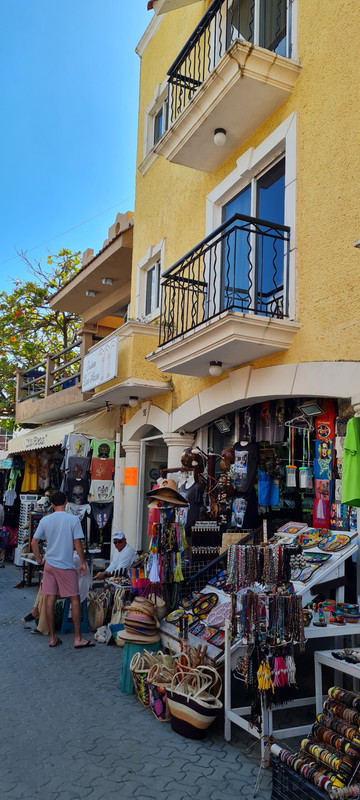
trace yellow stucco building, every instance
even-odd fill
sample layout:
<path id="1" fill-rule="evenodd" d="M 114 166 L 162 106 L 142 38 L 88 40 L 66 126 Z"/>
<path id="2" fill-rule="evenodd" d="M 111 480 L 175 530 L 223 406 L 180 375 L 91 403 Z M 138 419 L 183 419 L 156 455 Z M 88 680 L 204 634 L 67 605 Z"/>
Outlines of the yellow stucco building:
<path id="1" fill-rule="evenodd" d="M 145 460 L 146 438 L 159 436 L 159 460 L 167 455 L 170 466 L 177 466 L 183 444 L 194 440 L 206 449 L 214 419 L 235 412 L 242 407 L 271 398 L 323 397 L 346 398 L 355 405 L 360 398 L 360 370 L 358 357 L 359 295 L 357 276 L 360 255 L 353 243 L 359 238 L 358 109 L 354 93 L 359 57 L 357 45 L 360 11 L 356 0 L 338 6 L 304 0 L 263 3 L 257 0 L 247 2 L 154 0 L 152 19 L 137 48 L 141 61 L 135 214 L 130 311 L 130 317 L 160 328 L 157 346 L 147 353 L 147 361 L 169 379 L 172 390 L 148 399 L 142 406 L 128 410 L 122 438 L 132 465 Z M 345 16 L 347 34 L 345 47 L 340 33 Z"/>

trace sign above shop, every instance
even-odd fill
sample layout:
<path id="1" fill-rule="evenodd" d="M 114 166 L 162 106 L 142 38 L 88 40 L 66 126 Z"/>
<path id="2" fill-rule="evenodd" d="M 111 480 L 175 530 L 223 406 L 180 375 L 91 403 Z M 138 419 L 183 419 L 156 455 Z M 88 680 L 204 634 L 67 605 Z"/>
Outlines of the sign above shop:
<path id="1" fill-rule="evenodd" d="M 83 362 L 82 387 L 82 392 L 87 392 L 105 383 L 113 378 L 117 377 L 118 349 L 118 337 L 115 335 L 107 340 L 102 344 L 85 356 Z"/>

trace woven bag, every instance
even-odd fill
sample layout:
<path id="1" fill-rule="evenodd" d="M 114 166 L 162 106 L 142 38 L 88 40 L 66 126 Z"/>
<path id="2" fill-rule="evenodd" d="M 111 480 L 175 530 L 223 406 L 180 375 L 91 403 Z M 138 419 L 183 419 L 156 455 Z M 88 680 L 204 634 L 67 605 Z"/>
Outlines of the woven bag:
<path id="1" fill-rule="evenodd" d="M 147 677 L 149 689 L 150 704 L 150 709 L 157 720 L 161 722 L 166 722 L 170 721 L 170 714 L 168 706 L 166 691 L 167 687 L 171 685 L 174 672 L 163 665 L 155 664 L 150 670 Z"/>
<path id="2" fill-rule="evenodd" d="M 91 631 L 95 631 L 103 625 L 106 617 L 108 606 L 108 595 L 105 591 L 100 595 L 95 591 L 91 591 L 88 595 L 87 603 L 88 617 L 88 624 Z"/>
<path id="3" fill-rule="evenodd" d="M 195 739 L 201 739 L 205 737 L 208 729 L 222 707 L 222 702 L 218 699 L 222 688 L 221 678 L 215 669 L 202 666 L 190 671 L 183 675 L 179 672 L 175 672 L 172 681 L 171 686 L 166 689 L 168 704 L 171 716 L 171 724 L 174 731 L 185 737 Z"/>
<path id="4" fill-rule="evenodd" d="M 150 668 L 145 658 L 141 656 L 140 652 L 136 652 L 132 658 L 129 667 L 132 677 L 136 696 L 144 706 L 149 706 L 150 700 L 148 681 L 148 676 Z"/>
<path id="5" fill-rule="evenodd" d="M 114 596 L 114 600 L 111 618 L 110 624 L 121 624 L 123 621 L 123 606 L 125 591 L 124 587 L 118 587 L 115 592 Z"/>

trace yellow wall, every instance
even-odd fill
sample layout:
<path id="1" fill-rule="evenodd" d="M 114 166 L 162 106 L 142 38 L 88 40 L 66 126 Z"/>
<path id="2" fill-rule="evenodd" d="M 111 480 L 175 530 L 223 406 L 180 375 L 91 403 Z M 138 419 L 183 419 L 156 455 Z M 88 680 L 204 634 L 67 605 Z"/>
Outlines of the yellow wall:
<path id="1" fill-rule="evenodd" d="M 236 167 L 236 159 L 250 147 L 256 147 L 293 112 L 297 111 L 297 266 L 297 319 L 302 325 L 289 351 L 255 362 L 254 367 L 309 361 L 358 360 L 360 331 L 360 252 L 353 247 L 354 240 L 360 237 L 359 197 L 360 107 L 358 100 L 360 0 L 345 0 L 340 3 L 330 3 L 326 0 L 298 0 L 298 58 L 303 66 L 291 98 L 258 129 L 212 176 L 170 163 L 160 156 L 144 176 L 137 172 L 133 263 L 133 287 L 132 310 L 135 306 L 136 263 L 144 257 L 147 247 L 166 237 L 165 270 L 205 236 L 205 197 Z M 152 98 L 155 86 L 165 79 L 167 70 L 206 9 L 208 3 L 200 2 L 185 9 L 168 13 L 142 58 L 140 89 L 138 163 L 142 162 L 145 108 Z M 177 405 L 216 381 L 173 376 L 174 390 L 172 402 Z"/>

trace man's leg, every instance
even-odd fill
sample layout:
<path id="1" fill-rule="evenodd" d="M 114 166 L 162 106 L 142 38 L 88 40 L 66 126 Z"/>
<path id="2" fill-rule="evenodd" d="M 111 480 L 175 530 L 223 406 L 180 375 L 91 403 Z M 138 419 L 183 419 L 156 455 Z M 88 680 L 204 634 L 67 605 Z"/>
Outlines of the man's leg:
<path id="1" fill-rule="evenodd" d="M 50 636 L 50 647 L 57 643 L 56 642 L 58 637 L 55 636 L 55 631 L 54 608 L 56 600 L 56 595 L 46 595 L 45 600 L 45 604 L 46 620 L 48 625 Z"/>
<path id="2" fill-rule="evenodd" d="M 74 627 L 74 647 L 93 647 L 94 643 L 87 640 L 81 637 L 81 608 L 80 597 L 81 596 L 78 595 L 70 597 L 72 618 L 73 623 Z"/>

